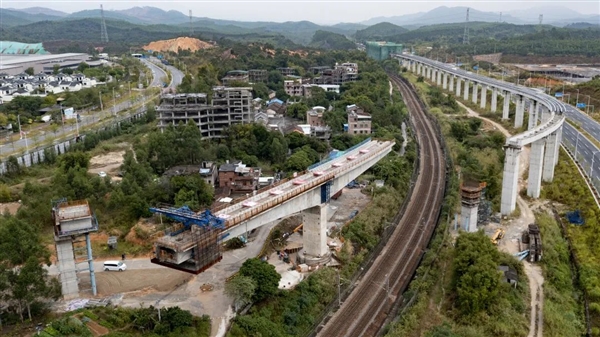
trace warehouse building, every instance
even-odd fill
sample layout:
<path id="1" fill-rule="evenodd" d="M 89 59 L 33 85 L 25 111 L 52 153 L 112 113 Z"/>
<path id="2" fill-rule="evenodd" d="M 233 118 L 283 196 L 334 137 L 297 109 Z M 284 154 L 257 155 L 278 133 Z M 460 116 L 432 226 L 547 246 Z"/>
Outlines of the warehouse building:
<path id="1" fill-rule="evenodd" d="M 61 54 L 0 54 L 0 72 L 10 75 L 16 75 L 22 73 L 27 69 L 31 67 L 33 68 L 35 74 L 43 73 L 50 74 L 54 71 L 54 64 L 58 64 L 61 70 L 65 68 L 76 68 L 81 62 L 85 62 L 92 67 L 99 66 L 102 64 L 102 60 L 94 61 L 90 60 L 91 56 L 84 53 L 65 53 Z"/>

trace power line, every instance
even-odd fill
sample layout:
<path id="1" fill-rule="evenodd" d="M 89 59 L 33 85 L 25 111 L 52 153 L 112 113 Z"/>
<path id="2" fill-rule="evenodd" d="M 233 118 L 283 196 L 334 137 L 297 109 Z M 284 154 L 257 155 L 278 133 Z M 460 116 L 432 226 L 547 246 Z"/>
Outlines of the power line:
<path id="1" fill-rule="evenodd" d="M 465 27 L 464 31 L 463 40 L 463 44 L 469 44 L 469 33 L 468 29 L 469 15 L 469 8 L 467 8 L 466 15 Z"/>
<path id="2" fill-rule="evenodd" d="M 192 18 L 192 11 L 190 8 L 189 13 L 189 18 L 190 34 L 190 38 L 193 34 L 194 30 L 193 31 Z"/>
<path id="3" fill-rule="evenodd" d="M 104 13 L 103 9 L 103 5 L 101 3 L 100 7 L 101 11 L 101 42 L 105 43 L 109 42 L 109 40 L 106 26 Z"/>

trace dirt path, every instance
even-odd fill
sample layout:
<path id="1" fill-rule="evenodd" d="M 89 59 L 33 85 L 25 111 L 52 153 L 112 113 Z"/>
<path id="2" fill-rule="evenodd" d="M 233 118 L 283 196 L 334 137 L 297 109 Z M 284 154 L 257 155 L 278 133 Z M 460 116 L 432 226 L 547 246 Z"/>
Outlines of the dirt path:
<path id="1" fill-rule="evenodd" d="M 544 280 L 541 268 L 537 265 L 523 261 L 525 273 L 528 277 L 531 297 L 530 305 L 531 309 L 530 320 L 530 327 L 528 337 L 543 337 L 543 284 Z M 519 218 L 509 221 L 504 240 L 502 240 L 499 249 L 508 253 L 513 254 L 519 252 L 521 249 L 519 242 L 521 234 L 527 227 L 530 224 L 535 222 L 535 217 L 528 203 L 519 195 L 517 197 L 517 204 L 521 212 Z M 528 168 L 529 156 L 529 148 L 523 148 L 520 159 L 519 176 L 519 190 L 525 187 L 527 182 L 523 179 L 523 175 Z M 500 124 L 490 119 L 481 116 L 476 112 L 457 101 L 457 103 L 467 110 L 468 116 L 477 117 L 492 125 L 506 136 L 511 137 L 510 133 Z"/>

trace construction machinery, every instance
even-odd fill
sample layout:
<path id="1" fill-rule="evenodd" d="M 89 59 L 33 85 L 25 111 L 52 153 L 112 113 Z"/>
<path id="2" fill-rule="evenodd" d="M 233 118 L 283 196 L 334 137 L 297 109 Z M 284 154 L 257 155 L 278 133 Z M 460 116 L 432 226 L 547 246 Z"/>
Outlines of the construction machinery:
<path id="1" fill-rule="evenodd" d="M 494 245 L 498 245 L 498 241 L 502 239 L 504 237 L 505 233 L 505 232 L 502 228 L 498 228 L 491 237 L 491 241 Z"/>
<path id="2" fill-rule="evenodd" d="M 157 240 L 154 244 L 155 256 L 150 262 L 195 274 L 202 272 L 222 259 L 221 242 L 223 238 L 221 232 L 225 227 L 225 220 L 215 216 L 208 210 L 196 213 L 186 206 L 178 208 L 168 206 L 151 208 L 151 212 L 163 215 L 179 223 L 165 230 L 165 235 Z"/>

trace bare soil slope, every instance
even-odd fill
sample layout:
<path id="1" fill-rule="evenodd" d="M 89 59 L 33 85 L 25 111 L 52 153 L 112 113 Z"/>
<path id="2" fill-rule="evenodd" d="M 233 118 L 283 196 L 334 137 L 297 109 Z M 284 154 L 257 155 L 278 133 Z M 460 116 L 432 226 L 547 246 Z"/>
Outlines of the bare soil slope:
<path id="1" fill-rule="evenodd" d="M 195 38 L 185 37 L 179 37 L 179 38 L 167 40 L 154 41 L 143 47 L 145 51 L 146 50 L 159 51 L 165 52 L 169 51 L 177 53 L 179 49 L 185 50 L 189 49 L 191 52 L 195 52 L 199 50 L 204 49 L 212 48 L 214 46 L 209 43 Z"/>

